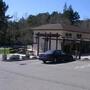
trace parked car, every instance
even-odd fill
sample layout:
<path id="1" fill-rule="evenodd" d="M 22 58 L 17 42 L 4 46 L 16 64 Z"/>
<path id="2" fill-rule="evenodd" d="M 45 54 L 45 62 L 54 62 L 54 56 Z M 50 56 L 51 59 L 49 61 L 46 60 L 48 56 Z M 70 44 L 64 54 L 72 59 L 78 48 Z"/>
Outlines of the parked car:
<path id="1" fill-rule="evenodd" d="M 39 59 L 43 61 L 45 63 L 48 61 L 55 61 L 53 62 L 62 61 L 69 61 L 73 60 L 73 56 L 65 53 L 61 50 L 49 50 L 44 53 L 39 55 Z"/>
<path id="2" fill-rule="evenodd" d="M 13 54 L 9 54 L 7 58 L 7 60 L 14 61 L 15 60 L 16 61 L 21 60 L 25 60 L 23 59 L 27 56 L 25 54 L 21 54 L 15 53 Z"/>
<path id="3" fill-rule="evenodd" d="M 14 60 L 20 60 L 20 59 L 19 55 L 13 55 L 8 59 L 13 61 Z"/>

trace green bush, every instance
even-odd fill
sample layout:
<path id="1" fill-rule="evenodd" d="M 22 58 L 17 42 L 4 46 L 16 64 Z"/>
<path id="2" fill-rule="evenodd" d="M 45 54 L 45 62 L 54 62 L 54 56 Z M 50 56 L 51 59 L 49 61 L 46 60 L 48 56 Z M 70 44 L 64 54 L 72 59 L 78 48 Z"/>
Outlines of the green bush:
<path id="1" fill-rule="evenodd" d="M 9 54 L 10 52 L 9 48 L 0 48 L 0 54 Z"/>

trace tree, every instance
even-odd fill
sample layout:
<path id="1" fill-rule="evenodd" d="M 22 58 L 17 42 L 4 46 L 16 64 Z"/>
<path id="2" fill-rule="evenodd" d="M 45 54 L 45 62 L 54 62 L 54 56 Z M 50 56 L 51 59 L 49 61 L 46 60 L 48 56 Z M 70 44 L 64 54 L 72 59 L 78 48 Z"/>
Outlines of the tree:
<path id="1" fill-rule="evenodd" d="M 80 16 L 79 15 L 77 11 L 74 11 L 71 5 L 67 8 L 67 7 L 66 3 L 63 10 L 63 16 L 69 20 L 71 25 L 74 25 L 78 23 L 79 21 Z"/>
<path id="2" fill-rule="evenodd" d="M 47 12 L 45 13 L 39 13 L 37 16 L 37 20 L 39 23 L 39 25 L 46 24 L 48 23 L 49 15 L 49 13 Z"/>
<path id="3" fill-rule="evenodd" d="M 8 8 L 8 4 L 7 6 L 6 3 L 2 0 L 0 0 L 0 41 L 1 45 L 6 45 L 7 41 L 6 40 L 6 36 L 8 24 L 9 15 L 6 15 L 6 12 Z"/>
<path id="4" fill-rule="evenodd" d="M 63 12 L 67 11 L 67 3 L 65 3 L 64 7 Z"/>
<path id="5" fill-rule="evenodd" d="M 30 15 L 27 19 L 28 22 L 30 26 L 39 26 L 40 25 L 49 23 L 49 16 L 50 16 L 48 12 L 44 13 L 40 13 L 37 15 Z"/>
<path id="6" fill-rule="evenodd" d="M 58 12 L 55 11 L 51 13 L 53 14 L 50 15 L 50 18 L 49 23 L 59 23 L 59 16 Z"/>
<path id="7" fill-rule="evenodd" d="M 6 5 L 6 3 L 2 0 L 0 0 L 0 41 L 1 45 L 6 46 L 7 44 L 7 39 L 6 35 L 7 37 L 7 33 L 8 21 L 9 17 L 10 16 L 6 15 L 7 8 L 8 10 L 8 5 Z M 6 60 L 7 58 L 6 52 L 4 47 L 3 60 Z"/>
<path id="8" fill-rule="evenodd" d="M 27 19 L 26 19 L 23 17 L 19 19 L 21 20 L 18 21 L 19 28 L 22 29 L 30 27 L 29 26 Z"/>

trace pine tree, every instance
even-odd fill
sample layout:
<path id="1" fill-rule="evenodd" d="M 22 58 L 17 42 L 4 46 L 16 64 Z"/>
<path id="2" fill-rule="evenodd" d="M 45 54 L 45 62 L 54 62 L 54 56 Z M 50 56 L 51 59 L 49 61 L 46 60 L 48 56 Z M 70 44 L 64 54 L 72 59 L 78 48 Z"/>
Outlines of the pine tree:
<path id="1" fill-rule="evenodd" d="M 66 3 L 63 10 L 63 16 L 69 20 L 71 25 L 74 25 L 78 23 L 80 17 L 77 11 L 74 11 L 71 5 L 67 8 L 67 7 Z"/>
<path id="2" fill-rule="evenodd" d="M 64 7 L 63 12 L 67 11 L 67 3 L 65 3 Z"/>
<path id="3" fill-rule="evenodd" d="M 0 45 L 5 47 L 7 44 L 7 39 L 6 35 L 7 37 L 7 32 L 8 22 L 9 16 L 6 15 L 6 12 L 8 8 L 8 4 L 7 6 L 6 3 L 2 0 L 0 0 Z M 3 60 L 6 60 L 7 58 L 6 51 L 4 47 Z"/>
<path id="4" fill-rule="evenodd" d="M 8 10 L 8 5 L 6 5 L 6 3 L 2 0 L 0 0 L 0 41 L 1 45 L 5 45 L 7 41 L 6 40 L 6 35 L 7 31 L 8 23 L 9 16 L 7 15 L 6 14 L 7 8 Z"/>

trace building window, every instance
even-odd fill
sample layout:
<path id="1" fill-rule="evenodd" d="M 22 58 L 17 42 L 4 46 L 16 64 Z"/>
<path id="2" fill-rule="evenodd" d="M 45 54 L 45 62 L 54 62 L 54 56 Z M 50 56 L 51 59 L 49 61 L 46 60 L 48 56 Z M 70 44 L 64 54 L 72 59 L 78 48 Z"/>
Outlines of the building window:
<path id="1" fill-rule="evenodd" d="M 66 38 L 72 38 L 72 34 L 71 33 L 67 33 L 65 34 Z"/>
<path id="2" fill-rule="evenodd" d="M 77 34 L 77 38 L 79 39 L 83 36 L 81 34 Z"/>

